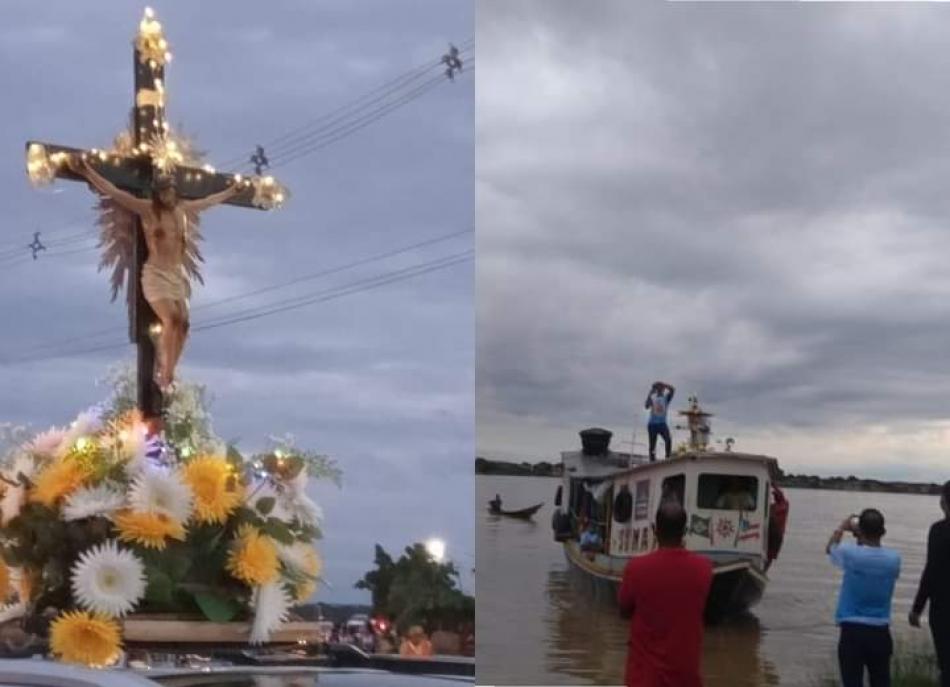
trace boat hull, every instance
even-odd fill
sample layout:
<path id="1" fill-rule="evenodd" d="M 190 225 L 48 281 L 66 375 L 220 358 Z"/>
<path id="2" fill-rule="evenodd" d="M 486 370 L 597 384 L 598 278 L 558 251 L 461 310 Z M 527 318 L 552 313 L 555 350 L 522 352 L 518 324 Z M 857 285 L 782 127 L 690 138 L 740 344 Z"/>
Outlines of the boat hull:
<path id="1" fill-rule="evenodd" d="M 737 561 L 721 563 L 713 559 L 714 573 L 705 611 L 706 623 L 714 624 L 746 612 L 761 599 L 768 579 L 751 561 Z M 592 562 L 582 554 L 574 541 L 564 544 L 565 554 L 579 586 L 599 600 L 605 600 L 615 604 L 622 579 L 622 566 L 629 560 L 599 556 Z"/>

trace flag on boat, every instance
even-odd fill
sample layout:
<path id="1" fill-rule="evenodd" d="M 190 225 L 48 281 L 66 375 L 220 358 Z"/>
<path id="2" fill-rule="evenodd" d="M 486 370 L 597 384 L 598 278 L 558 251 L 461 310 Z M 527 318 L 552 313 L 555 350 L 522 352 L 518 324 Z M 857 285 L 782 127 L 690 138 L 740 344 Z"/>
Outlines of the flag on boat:
<path id="1" fill-rule="evenodd" d="M 753 523 L 747 518 L 745 513 L 740 512 L 739 522 L 736 534 L 735 544 L 742 541 L 760 538 L 760 523 Z"/>

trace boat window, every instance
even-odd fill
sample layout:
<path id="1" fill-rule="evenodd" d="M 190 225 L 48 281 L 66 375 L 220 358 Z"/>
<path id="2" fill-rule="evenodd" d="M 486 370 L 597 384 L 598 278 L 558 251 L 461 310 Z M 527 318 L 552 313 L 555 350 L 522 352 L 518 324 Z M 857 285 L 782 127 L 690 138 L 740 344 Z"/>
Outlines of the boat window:
<path id="1" fill-rule="evenodd" d="M 556 491 L 555 502 L 555 506 L 560 506 L 562 503 L 562 499 L 563 485 L 559 485 Z"/>
<path id="2" fill-rule="evenodd" d="M 634 519 L 639 520 L 643 520 L 649 518 L 649 494 L 650 480 L 643 480 L 636 483 L 636 494 L 634 506 Z"/>
<path id="3" fill-rule="evenodd" d="M 619 523 L 626 523 L 630 521 L 633 510 L 633 497 L 628 487 L 624 484 L 620 489 L 613 503 L 613 519 Z"/>
<path id="4" fill-rule="evenodd" d="M 661 501 L 671 500 L 675 500 L 681 505 L 685 505 L 685 474 L 680 474 L 665 478 L 662 483 Z"/>
<path id="5" fill-rule="evenodd" d="M 699 508 L 710 509 L 751 511 L 756 509 L 758 492 L 758 478 L 751 476 L 720 474 L 700 474 L 698 482 L 697 504 Z"/>

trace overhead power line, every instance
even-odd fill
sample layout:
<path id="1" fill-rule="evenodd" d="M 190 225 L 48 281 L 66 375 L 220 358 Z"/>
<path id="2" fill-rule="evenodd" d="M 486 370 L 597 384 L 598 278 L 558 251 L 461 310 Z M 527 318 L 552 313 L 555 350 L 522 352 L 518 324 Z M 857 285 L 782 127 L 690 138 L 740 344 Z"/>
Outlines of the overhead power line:
<path id="1" fill-rule="evenodd" d="M 474 257 L 474 250 L 470 249 L 461 252 L 426 261 L 407 267 L 357 280 L 264 308 L 205 323 L 200 322 L 193 326 L 192 331 L 201 331 L 236 324 L 339 299 L 348 296 L 381 288 L 388 285 L 404 281 L 471 261 Z M 116 342 L 38 356 L 31 356 L 0 362 L 4 366 L 45 361 L 65 357 L 81 355 L 102 351 L 118 349 L 130 345 L 125 342 Z"/>
<path id="2" fill-rule="evenodd" d="M 230 303 L 251 298 L 291 286 L 337 274 L 354 268 L 367 265 L 434 245 L 472 233 L 473 229 L 452 232 L 344 263 L 336 266 L 297 276 L 288 280 L 231 296 L 199 304 L 192 308 L 192 312 L 204 311 Z M 43 344 L 30 346 L 31 353 L 58 348 L 66 345 L 114 334 L 126 330 L 127 326 L 112 326 L 86 334 L 68 337 Z"/>

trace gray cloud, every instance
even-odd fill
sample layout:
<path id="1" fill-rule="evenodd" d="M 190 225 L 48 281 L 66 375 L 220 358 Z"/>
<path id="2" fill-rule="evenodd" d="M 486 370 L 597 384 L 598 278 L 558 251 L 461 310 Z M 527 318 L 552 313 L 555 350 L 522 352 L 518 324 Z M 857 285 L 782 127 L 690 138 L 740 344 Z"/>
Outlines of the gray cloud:
<path id="1" fill-rule="evenodd" d="M 883 425 L 903 441 L 946 419 L 950 383 L 944 363 L 950 285 L 945 266 L 949 138 L 946 134 L 945 8 L 934 6 L 812 6 L 602 2 L 594 12 L 571 2 L 486 2 L 479 11 L 478 166 L 477 404 L 479 449 L 551 456 L 582 424 L 605 424 L 627 433 L 642 422 L 642 398 L 653 379 L 663 378 L 711 403 L 723 430 L 801 470 L 891 472 L 899 465 L 891 446 L 861 447 L 852 434 Z M 912 457 L 931 479 L 947 477 L 936 466 L 947 445 L 939 437 Z M 838 442 L 841 466 L 821 457 L 831 442 Z M 791 440 L 788 431 L 814 436 L 810 444 Z"/>

